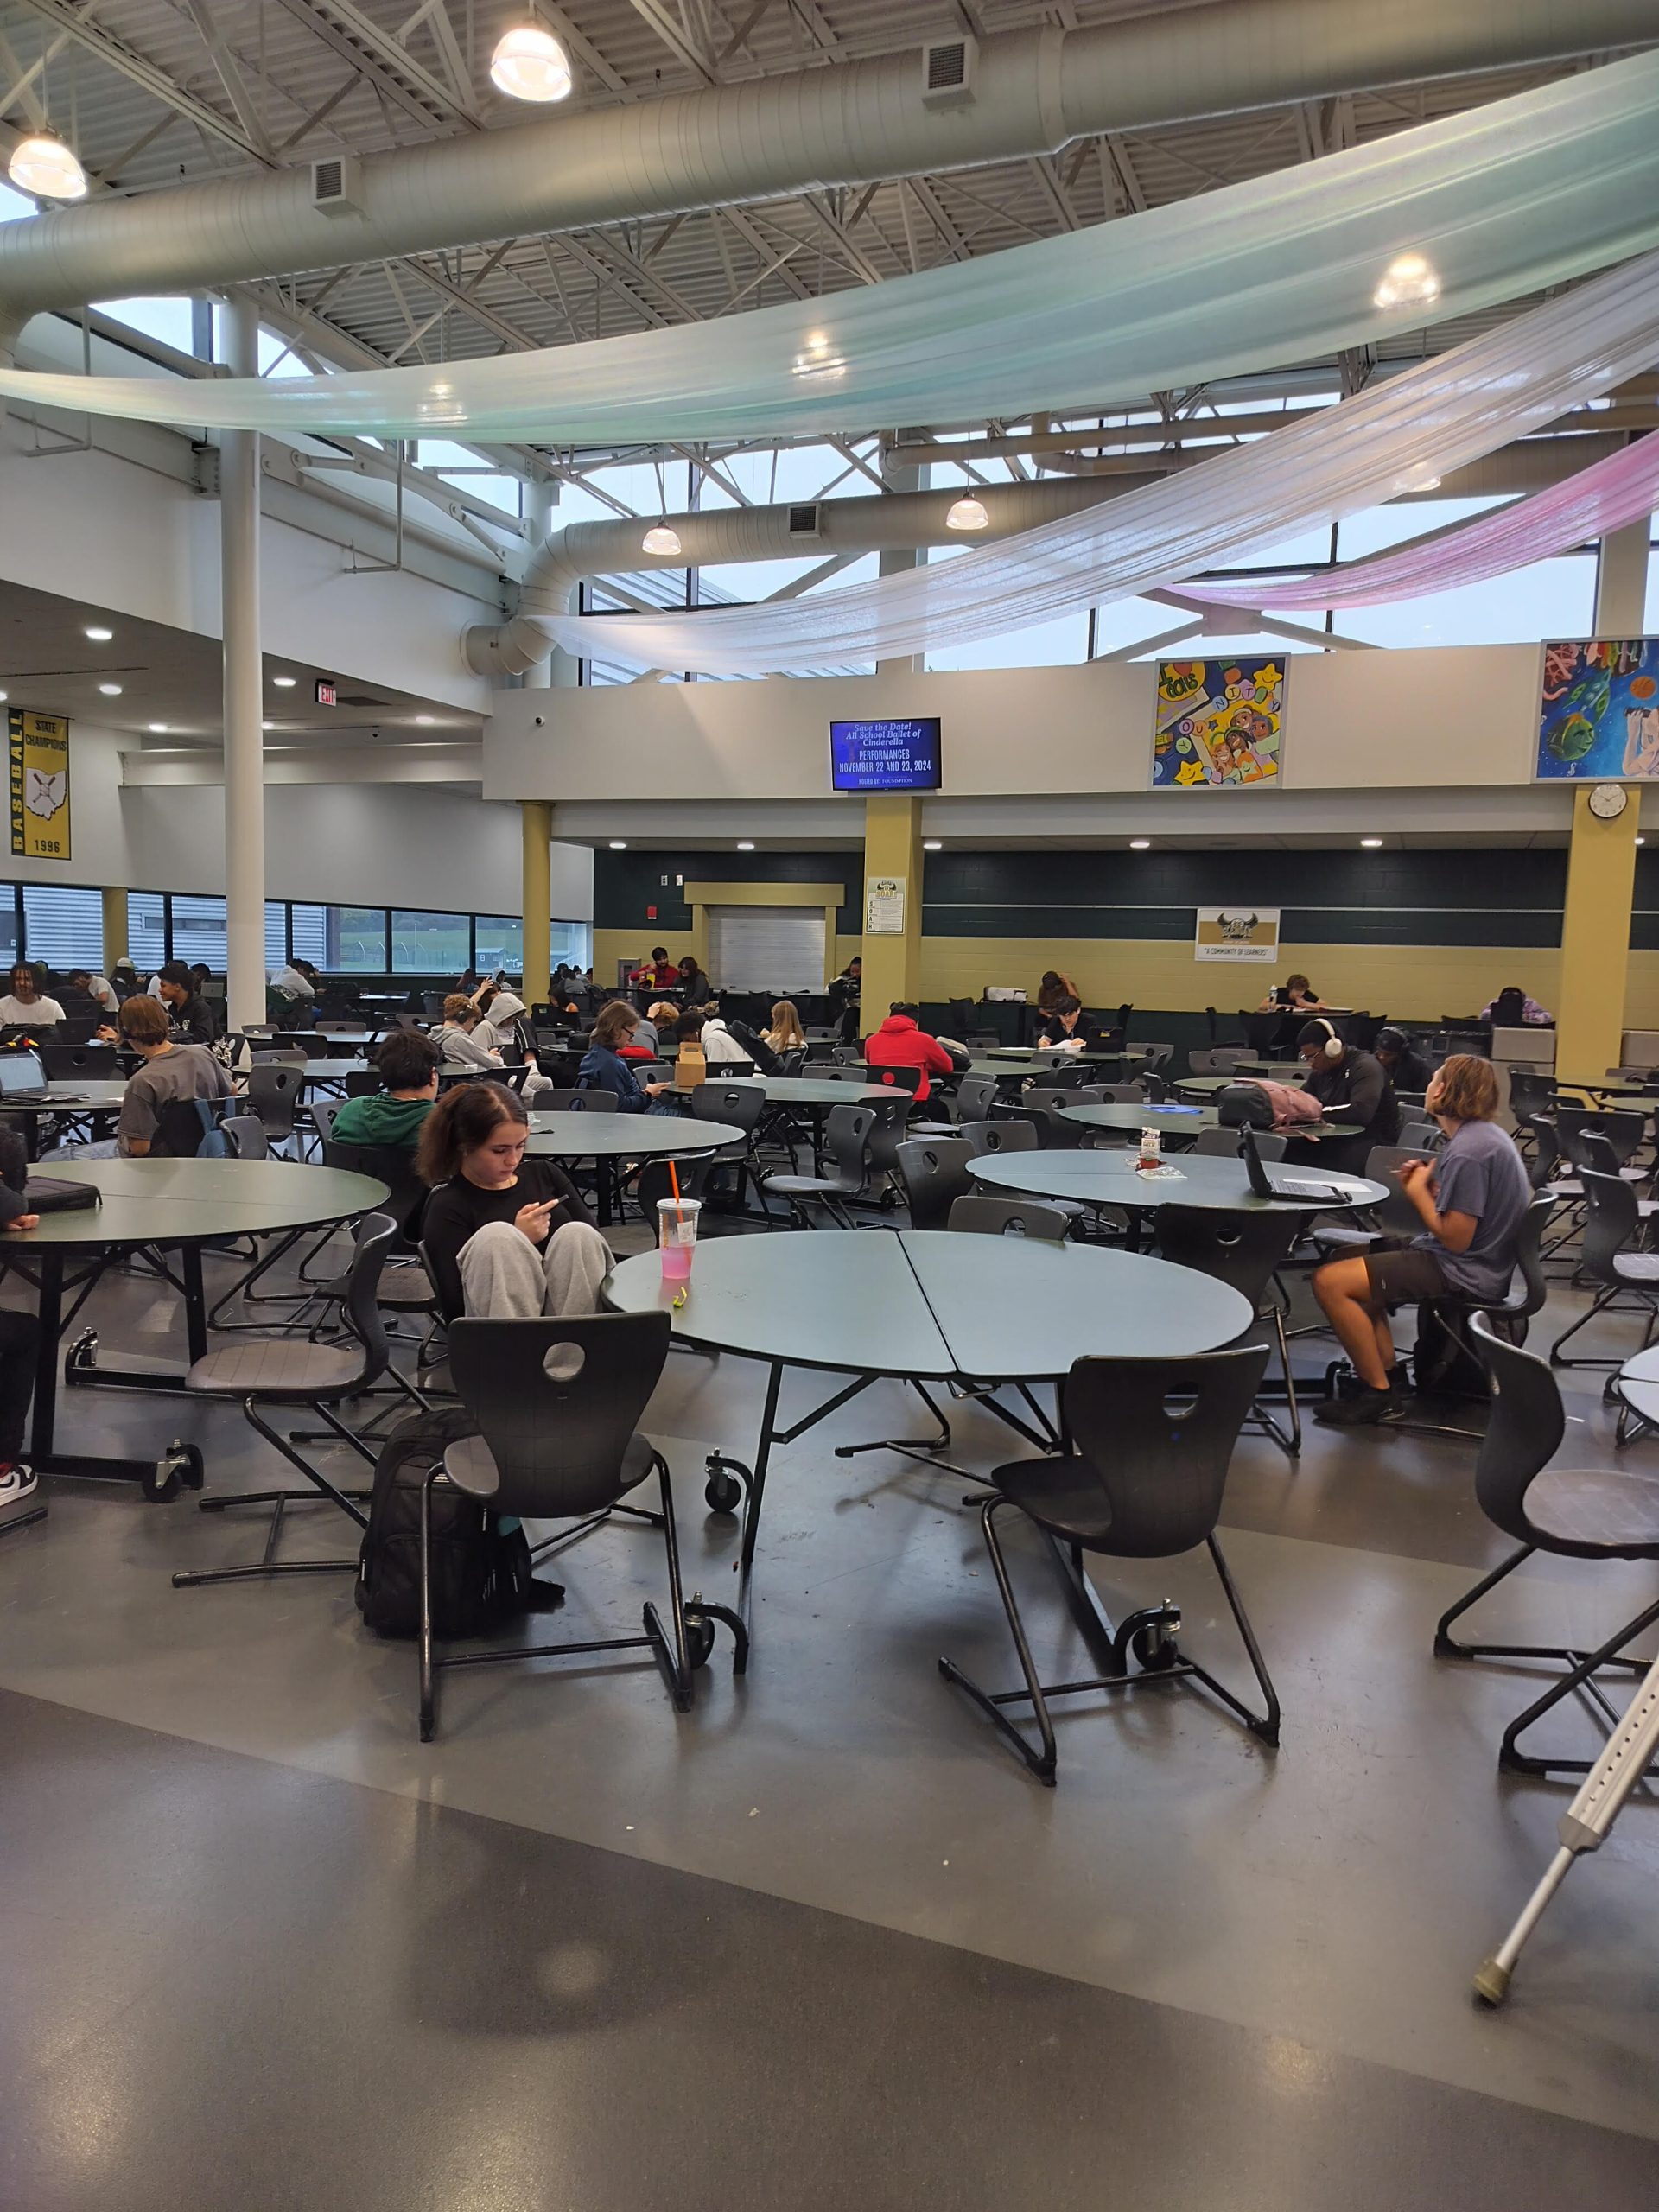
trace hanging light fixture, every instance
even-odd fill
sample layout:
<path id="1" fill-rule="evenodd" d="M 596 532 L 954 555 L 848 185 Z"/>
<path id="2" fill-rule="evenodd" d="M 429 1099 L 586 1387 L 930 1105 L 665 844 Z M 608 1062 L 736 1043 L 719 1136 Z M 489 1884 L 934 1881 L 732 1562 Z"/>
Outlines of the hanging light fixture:
<path id="1" fill-rule="evenodd" d="M 1374 293 L 1374 304 L 1381 308 L 1432 304 L 1439 297 L 1441 288 L 1440 277 L 1426 257 L 1414 251 L 1399 255 L 1389 264 Z"/>
<path id="2" fill-rule="evenodd" d="M 572 91 L 573 79 L 568 55 L 560 41 L 540 25 L 531 22 L 509 29 L 498 42 L 492 55 L 490 75 L 496 88 L 509 97 L 533 103 L 551 103 L 566 98 Z"/>
<path id="3" fill-rule="evenodd" d="M 682 553 L 682 541 L 673 528 L 664 520 L 648 528 L 641 541 L 643 551 L 650 555 L 662 556 L 677 556 Z"/>
<path id="4" fill-rule="evenodd" d="M 88 189 L 87 178 L 75 154 L 63 141 L 49 132 L 39 132 L 20 140 L 10 156 L 8 169 L 9 181 L 22 192 L 34 198 L 72 201 L 85 198 Z"/>
<path id="5" fill-rule="evenodd" d="M 945 518 L 947 529 L 962 531 L 977 531 L 988 527 L 989 518 L 987 509 L 978 499 L 971 495 L 965 495 L 955 501 L 948 510 Z"/>

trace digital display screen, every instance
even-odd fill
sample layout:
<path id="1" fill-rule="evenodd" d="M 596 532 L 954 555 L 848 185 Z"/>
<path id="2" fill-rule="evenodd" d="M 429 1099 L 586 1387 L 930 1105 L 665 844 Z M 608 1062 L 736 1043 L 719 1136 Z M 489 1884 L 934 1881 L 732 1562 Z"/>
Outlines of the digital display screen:
<path id="1" fill-rule="evenodd" d="M 905 720 L 835 721 L 830 724 L 833 789 L 839 791 L 931 791 L 939 789 L 941 779 L 941 721 L 935 717 Z"/>

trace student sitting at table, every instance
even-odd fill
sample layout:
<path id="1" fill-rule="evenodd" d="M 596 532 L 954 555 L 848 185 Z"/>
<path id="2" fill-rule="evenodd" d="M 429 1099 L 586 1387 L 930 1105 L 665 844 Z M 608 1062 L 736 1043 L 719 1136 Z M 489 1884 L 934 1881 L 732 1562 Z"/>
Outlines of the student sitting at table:
<path id="1" fill-rule="evenodd" d="M 715 996 L 713 985 L 694 956 L 688 954 L 679 962 L 675 980 L 680 988 L 682 1008 L 688 1008 L 707 1004 Z"/>
<path id="2" fill-rule="evenodd" d="M 617 999 L 601 1007 L 594 1025 L 589 1046 L 578 1069 L 577 1089 L 607 1091 L 617 1099 L 619 1109 L 625 1113 L 674 1112 L 673 1106 L 657 1104 L 673 1087 L 665 1080 L 652 1081 L 642 1086 L 619 1049 L 636 1033 L 640 1017 L 628 1002 Z"/>
<path id="3" fill-rule="evenodd" d="M 442 1020 L 429 1032 L 434 1043 L 438 1046 L 447 1064 L 489 1071 L 501 1066 L 500 1052 L 478 1039 L 474 1034 L 482 1019 L 479 1008 L 469 996 L 454 992 L 444 999 Z"/>
<path id="4" fill-rule="evenodd" d="M 118 1013 L 120 1001 L 109 979 L 79 966 L 68 971 L 66 982 L 72 987 L 85 995 L 104 1014 L 113 1019 Z"/>
<path id="5" fill-rule="evenodd" d="M 754 1065 L 751 1052 L 732 1034 L 715 1005 L 698 1010 L 700 1020 L 700 1039 L 708 1067 L 711 1071 L 718 1068 L 740 1065 L 747 1068 Z"/>
<path id="6" fill-rule="evenodd" d="M 1374 1145 L 1392 1145 L 1398 1137 L 1401 1119 L 1398 1103 L 1386 1071 L 1374 1055 L 1348 1044 L 1328 1018 L 1306 1023 L 1297 1036 L 1298 1052 L 1309 1069 L 1304 1087 L 1306 1094 L 1318 1101 L 1325 1119 L 1357 1126 L 1354 1134 L 1339 1138 L 1293 1141 L 1292 1156 L 1303 1160 L 1316 1157 L 1319 1165 L 1339 1171 L 1362 1172 L 1368 1153 Z"/>
<path id="7" fill-rule="evenodd" d="M 1313 1276 L 1314 1293 L 1363 1387 L 1353 1397 L 1332 1401 L 1316 1411 L 1316 1420 L 1332 1426 L 1367 1426 L 1399 1416 L 1407 1391 L 1403 1373 L 1395 1370 L 1389 1315 L 1395 1307 L 1446 1297 L 1503 1300 L 1516 1262 L 1516 1237 L 1533 1196 L 1526 1168 L 1511 1139 L 1496 1125 L 1499 1085 L 1491 1062 L 1472 1055 L 1454 1055 L 1431 1077 L 1427 1108 L 1449 1141 L 1433 1162 L 1407 1160 L 1397 1171 L 1401 1188 L 1422 1220 L 1425 1229 L 1402 1249 L 1384 1249 L 1324 1265 Z"/>
<path id="8" fill-rule="evenodd" d="M 1519 987 L 1510 986 L 1503 988 L 1482 1011 L 1478 1019 L 1497 1027 L 1511 1027 L 1529 1025 L 1553 1025 L 1554 1017 Z"/>
<path id="9" fill-rule="evenodd" d="M 1425 1091 L 1433 1071 L 1433 1063 L 1414 1048 L 1404 1030 L 1390 1025 L 1379 1029 L 1374 1048 L 1375 1055 L 1386 1071 L 1396 1093 L 1420 1095 Z"/>
<path id="10" fill-rule="evenodd" d="M 649 960 L 631 972 L 630 981 L 636 984 L 651 986 L 661 990 L 674 987 L 680 980 L 680 968 L 669 959 L 666 948 L 660 946 L 652 949 Z"/>
<path id="11" fill-rule="evenodd" d="M 1082 1004 L 1076 995 L 1068 994 L 1058 997 L 1049 1010 L 1038 1020 L 1033 1040 L 1038 1047 L 1083 1049 L 1085 1040 L 1082 1027 Z"/>
<path id="12" fill-rule="evenodd" d="M 0 998 L 0 1024 L 26 1028 L 42 1033 L 63 1022 L 66 1011 L 57 999 L 41 995 L 37 970 L 28 963 L 19 962 L 10 970 L 10 992 Z"/>
<path id="13" fill-rule="evenodd" d="M 918 1104 L 930 1096 L 930 1076 L 953 1073 L 956 1063 L 945 1047 L 919 1027 L 919 1008 L 911 1002 L 897 1001 L 892 1003 L 888 1016 L 865 1041 L 865 1057 L 871 1067 L 893 1066 L 913 1067 L 921 1071 L 914 1097 Z"/>
<path id="14" fill-rule="evenodd" d="M 807 1045 L 798 1007 L 793 1001 L 784 999 L 774 1003 L 772 1008 L 770 1026 L 761 1033 L 765 1041 L 778 1054 L 791 1050 L 805 1051 Z"/>
<path id="15" fill-rule="evenodd" d="M 180 961 L 168 961 L 157 973 L 157 995 L 168 1012 L 170 1033 L 176 1043 L 210 1046 L 219 1033 L 207 1001 L 202 996 L 190 967 Z"/>
<path id="16" fill-rule="evenodd" d="M 333 1120 L 333 1139 L 353 1145 L 414 1147 L 438 1094 L 440 1050 L 429 1037 L 398 1028 L 382 1039 L 372 1055 L 385 1087 L 379 1092 L 347 1099 Z"/>
<path id="17" fill-rule="evenodd" d="M 836 1010 L 838 1020 L 837 1035 L 842 1044 L 850 1043 L 856 1035 L 861 1015 L 861 957 L 855 956 L 829 986 L 829 995 Z"/>
<path id="18" fill-rule="evenodd" d="M 525 1156 L 529 1117 L 518 1095 L 497 1083 L 456 1085 L 431 1109 L 421 1129 L 416 1166 L 430 1192 L 422 1213 L 420 1234 L 441 1308 L 448 1316 L 534 1319 L 543 1315 L 593 1314 L 613 1257 L 569 1176 L 553 1160 Z"/>
<path id="19" fill-rule="evenodd" d="M 1314 1014 L 1325 1011 L 1325 1003 L 1314 990 L 1306 975 L 1296 973 L 1288 976 L 1283 985 L 1272 987 L 1256 1011 L 1298 1011 Z"/>
<path id="20" fill-rule="evenodd" d="M 144 1064 L 128 1078 L 113 1140 L 60 1147 L 55 1156 L 145 1158 L 171 1156 L 161 1131 L 164 1108 L 177 1102 L 226 1100 L 235 1095 L 230 1072 L 207 1047 L 174 1041 L 167 1007 L 153 997 L 142 994 L 123 1001 L 118 1018 L 123 1041 L 140 1055 Z"/>

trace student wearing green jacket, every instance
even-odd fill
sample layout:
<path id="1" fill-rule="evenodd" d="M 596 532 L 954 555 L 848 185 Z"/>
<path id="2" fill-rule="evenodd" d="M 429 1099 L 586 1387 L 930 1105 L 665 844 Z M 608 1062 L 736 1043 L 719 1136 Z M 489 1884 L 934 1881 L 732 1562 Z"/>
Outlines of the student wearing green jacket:
<path id="1" fill-rule="evenodd" d="M 378 1093 L 348 1099 L 334 1120 L 332 1136 L 345 1144 L 415 1147 L 438 1093 L 440 1050 L 426 1035 L 398 1029 L 382 1039 L 374 1055 L 385 1088 Z"/>

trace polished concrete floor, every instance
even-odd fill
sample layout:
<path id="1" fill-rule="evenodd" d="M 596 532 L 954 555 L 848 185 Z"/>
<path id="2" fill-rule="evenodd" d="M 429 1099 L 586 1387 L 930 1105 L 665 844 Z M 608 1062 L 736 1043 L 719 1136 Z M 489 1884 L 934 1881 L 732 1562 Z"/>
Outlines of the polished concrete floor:
<path id="1" fill-rule="evenodd" d="M 363 1634 L 345 1575 L 175 1592 L 169 1570 L 254 1556 L 256 1516 L 151 1505 L 113 1487 L 52 1485 L 50 1519 L 0 1542 L 0 1974 L 8 1991 L 0 2201 L 5 2207 L 442 2206 L 448 2212 L 635 2212 L 675 2192 L 692 2206 L 1049 2206 L 1058 2186 L 1106 2204 L 1175 2184 L 1201 2206 L 1651 2205 L 1659 2189 L 1659 1828 L 1643 1796 L 1550 1910 L 1500 2015 L 1473 2006 L 1468 1981 L 1545 1865 L 1567 1789 L 1498 1777 L 1495 1745 L 1535 1678 L 1432 1657 L 1436 1616 L 1504 1547 L 1474 1506 L 1467 1444 L 1312 1430 L 1297 1465 L 1259 1436 L 1241 1442 L 1222 1535 L 1285 1704 L 1283 1745 L 1267 1751 L 1199 1694 L 1171 1686 L 1067 1702 L 1056 1792 L 1035 1786 L 935 1665 L 947 1651 L 986 1681 L 1009 1681 L 1013 1661 L 965 1483 L 886 1453 L 838 1461 L 836 1443 L 914 1430 L 914 1402 L 883 1385 L 777 1458 L 761 1535 L 753 1666 L 734 1682 L 724 1637 L 690 1714 L 677 1719 L 652 1666 L 573 1662 L 449 1675 L 435 1745 L 416 1741 L 412 1649 Z M 751 1453 L 763 1376 L 746 1363 L 674 1355 L 649 1415 L 676 1471 L 689 1586 L 729 1593 L 736 1523 L 703 1510 L 704 1454 Z M 273 1469 L 234 1411 L 79 1390 L 67 1395 L 65 1442 L 146 1449 L 182 1430 L 204 1443 L 213 1484 L 257 1488 Z M 1634 1612 L 1655 1588 L 1651 1569 L 1536 1563 L 1491 1604 L 1493 1630 L 1577 1639 Z M 558 1636 L 620 1631 L 662 1580 L 657 1539 L 614 1523 L 566 1554 Z M 1194 1651 L 1242 1686 L 1243 1656 L 1197 1559 L 1101 1577 L 1108 1605 L 1177 1597 Z M 105 1349 L 174 1350 L 172 1296 L 128 1274 L 96 1294 Z M 1035 1550 L 1014 1548 L 1039 1660 L 1076 1671 L 1080 1649 Z M 1611 1452 L 1594 1376 L 1571 1382 L 1570 1452 L 1594 1465 Z M 1005 1430 L 958 1407 L 955 1456 L 981 1466 L 1008 1455 Z M 296 1556 L 342 1548 L 321 1507 L 296 1516 Z M 1587 1720 L 1559 1714 L 1554 1740 L 1594 1745 Z"/>

